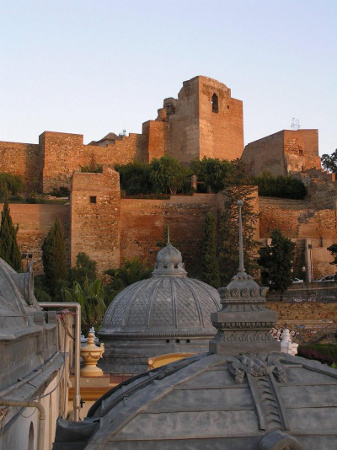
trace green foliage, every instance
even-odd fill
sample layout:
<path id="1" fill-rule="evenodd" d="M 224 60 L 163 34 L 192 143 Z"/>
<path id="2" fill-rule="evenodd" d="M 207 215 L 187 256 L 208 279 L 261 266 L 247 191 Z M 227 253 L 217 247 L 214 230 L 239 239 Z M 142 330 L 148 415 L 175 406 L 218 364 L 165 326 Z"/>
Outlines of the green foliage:
<path id="1" fill-rule="evenodd" d="M 51 195 L 55 197 L 69 197 L 70 193 L 69 188 L 65 186 L 61 186 L 58 188 L 53 188 Z"/>
<path id="2" fill-rule="evenodd" d="M 73 284 L 72 288 L 63 288 L 65 301 L 77 302 L 81 305 L 82 319 L 82 324 L 88 331 L 91 327 L 95 327 L 96 330 L 100 328 L 103 317 L 106 309 L 106 305 L 104 301 L 105 293 L 104 287 L 100 278 L 90 282 L 87 278 L 82 285 L 76 281 Z"/>
<path id="3" fill-rule="evenodd" d="M 321 161 L 322 165 L 325 170 L 328 170 L 333 173 L 337 173 L 337 148 L 331 155 L 327 154 L 323 154 L 321 158 Z"/>
<path id="4" fill-rule="evenodd" d="M 120 180 L 121 188 L 128 196 L 140 194 L 148 194 L 152 192 L 152 184 L 150 180 L 150 168 L 149 164 L 145 164 L 140 162 L 135 162 L 124 165 L 116 165 L 115 168 L 120 174 Z"/>
<path id="5" fill-rule="evenodd" d="M 190 184 L 190 169 L 182 165 L 175 159 L 170 156 L 164 156 L 159 159 L 154 158 L 150 165 L 150 178 L 154 191 L 158 193 L 165 193 L 176 194 L 180 191 L 189 190 Z"/>
<path id="6" fill-rule="evenodd" d="M 329 264 L 333 265 L 337 265 L 337 245 L 336 243 L 327 248 L 328 252 L 329 250 L 331 254 L 334 258 L 334 260 Z"/>
<path id="7" fill-rule="evenodd" d="M 337 362 L 337 345 L 329 344 L 307 344 L 305 345 L 300 345 L 298 348 L 298 356 L 313 360 L 316 360 L 329 365 L 333 367 L 337 368 L 336 364 Z"/>
<path id="8" fill-rule="evenodd" d="M 124 265 L 116 269 L 111 269 L 106 271 L 105 274 L 111 276 L 111 282 L 107 286 L 107 293 L 109 302 L 120 292 L 125 288 L 130 285 L 136 282 L 140 281 L 144 279 L 150 278 L 152 272 L 152 268 L 147 267 L 147 261 L 135 257 L 131 260 L 126 260 Z"/>
<path id="9" fill-rule="evenodd" d="M 219 266 L 217 258 L 216 231 L 216 219 L 212 213 L 207 213 L 205 217 L 204 237 L 202 255 L 201 266 L 202 268 L 201 279 L 208 284 L 216 288 L 220 288 L 220 277 Z"/>
<path id="10" fill-rule="evenodd" d="M 97 264 L 96 261 L 90 259 L 90 258 L 85 252 L 79 252 L 76 258 L 76 266 L 68 270 L 68 279 L 70 283 L 77 282 L 83 285 L 86 280 L 93 282 L 97 278 L 96 267 Z"/>
<path id="11" fill-rule="evenodd" d="M 239 232 L 238 219 L 239 215 L 237 201 L 242 199 L 243 203 L 242 211 L 243 231 L 244 263 L 246 271 L 254 277 L 256 271 L 255 256 L 256 255 L 257 243 L 254 238 L 256 225 L 258 216 L 254 211 L 252 204 L 254 188 L 252 186 L 238 185 L 234 185 L 224 191 L 224 208 L 220 218 L 220 225 L 218 234 L 219 262 L 221 281 L 222 286 L 227 284 L 236 273 L 239 267 Z"/>
<path id="12" fill-rule="evenodd" d="M 0 257 L 6 261 L 13 269 L 17 271 L 21 271 L 21 255 L 19 247 L 16 238 L 18 230 L 18 225 L 14 227 L 10 213 L 7 196 L 6 196 L 2 212 L 1 213 L 0 238 Z"/>
<path id="13" fill-rule="evenodd" d="M 307 192 L 306 187 L 300 179 L 289 176 L 278 176 L 274 177 L 268 172 L 264 172 L 263 174 L 253 179 L 255 183 L 258 187 L 259 195 L 264 196 L 276 197 L 294 199 L 302 199 L 306 196 Z"/>
<path id="14" fill-rule="evenodd" d="M 207 158 L 205 157 L 201 160 L 194 160 L 190 166 L 193 173 L 197 175 L 199 182 L 203 182 L 207 186 L 207 191 L 211 191 L 216 193 L 234 184 L 251 184 L 251 180 L 247 175 L 245 171 L 245 167 L 244 163 L 240 158 L 233 161 L 221 160 L 214 158 Z"/>
<path id="15" fill-rule="evenodd" d="M 292 283 L 292 261 L 294 256 L 295 244 L 290 239 L 283 236 L 280 230 L 276 229 L 271 234 L 272 241 L 270 246 L 263 247 L 259 251 L 260 256 L 257 262 L 261 266 L 262 270 L 261 276 L 263 284 L 268 285 L 271 290 L 283 293 Z"/>
<path id="16" fill-rule="evenodd" d="M 66 260 L 65 245 L 61 225 L 58 218 L 57 218 L 48 234 L 45 238 L 42 247 L 42 258 L 44 269 L 46 284 L 50 290 L 50 294 L 54 297 L 56 293 L 57 281 L 60 280 L 65 280 L 67 277 Z"/>
<path id="17" fill-rule="evenodd" d="M 7 173 L 0 173 L 0 198 L 5 198 L 7 194 L 10 194 L 15 196 L 19 194 L 22 190 L 23 188 L 23 184 L 22 177 L 18 175 L 15 175 Z"/>
<path id="18" fill-rule="evenodd" d="M 95 157 L 94 154 L 92 154 L 91 159 L 88 165 L 82 166 L 81 167 L 81 172 L 88 173 L 102 173 L 102 165 L 96 163 Z"/>

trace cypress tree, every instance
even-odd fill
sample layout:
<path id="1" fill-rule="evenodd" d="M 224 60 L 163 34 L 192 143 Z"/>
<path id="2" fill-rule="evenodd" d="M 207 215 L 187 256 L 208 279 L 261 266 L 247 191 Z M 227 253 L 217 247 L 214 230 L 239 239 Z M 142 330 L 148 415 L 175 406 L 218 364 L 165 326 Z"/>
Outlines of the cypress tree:
<path id="1" fill-rule="evenodd" d="M 211 213 L 207 213 L 205 217 L 204 236 L 202 255 L 202 259 L 201 263 L 202 269 L 201 279 L 208 284 L 216 288 L 220 288 L 220 275 L 218 262 L 216 252 L 216 223 L 214 215 Z"/>
<path id="2" fill-rule="evenodd" d="M 257 262 L 261 266 L 262 270 L 261 277 L 264 284 L 269 285 L 269 289 L 283 293 L 292 283 L 292 261 L 294 256 L 295 244 L 290 239 L 283 236 L 280 230 L 276 229 L 271 234 L 272 241 L 270 246 L 262 247 L 259 251 L 260 256 Z"/>
<path id="3" fill-rule="evenodd" d="M 5 200 L 1 216 L 0 239 L 0 257 L 6 261 L 14 270 L 19 271 L 21 270 L 21 255 L 19 247 L 16 238 L 18 230 L 18 225 L 14 227 L 10 213 L 7 195 L 5 195 Z"/>
<path id="4" fill-rule="evenodd" d="M 42 247 L 42 258 L 44 269 L 46 283 L 52 296 L 55 296 L 57 283 L 60 280 L 65 280 L 67 277 L 66 261 L 65 244 L 61 225 L 58 218 L 57 218 L 48 234 L 45 238 Z"/>

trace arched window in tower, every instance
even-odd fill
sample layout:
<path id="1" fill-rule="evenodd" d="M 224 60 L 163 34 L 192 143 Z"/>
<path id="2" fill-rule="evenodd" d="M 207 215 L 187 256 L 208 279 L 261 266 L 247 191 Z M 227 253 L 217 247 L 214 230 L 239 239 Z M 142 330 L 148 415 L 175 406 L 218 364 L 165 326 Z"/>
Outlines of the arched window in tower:
<path id="1" fill-rule="evenodd" d="M 214 93 L 212 97 L 212 112 L 217 113 L 218 113 L 218 96 Z"/>

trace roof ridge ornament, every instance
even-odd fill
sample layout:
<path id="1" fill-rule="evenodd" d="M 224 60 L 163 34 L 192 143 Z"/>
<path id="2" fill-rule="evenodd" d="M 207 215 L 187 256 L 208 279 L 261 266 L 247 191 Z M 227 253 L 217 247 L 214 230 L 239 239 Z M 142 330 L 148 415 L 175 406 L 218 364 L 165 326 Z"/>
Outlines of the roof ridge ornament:
<path id="1" fill-rule="evenodd" d="M 182 256 L 180 251 L 176 248 L 171 245 L 170 238 L 169 229 L 168 227 L 167 241 L 166 246 L 159 251 L 157 255 L 157 258 L 154 270 L 152 273 L 153 276 L 169 276 L 186 277 L 187 273 L 185 269 L 185 266 L 182 260 Z"/>

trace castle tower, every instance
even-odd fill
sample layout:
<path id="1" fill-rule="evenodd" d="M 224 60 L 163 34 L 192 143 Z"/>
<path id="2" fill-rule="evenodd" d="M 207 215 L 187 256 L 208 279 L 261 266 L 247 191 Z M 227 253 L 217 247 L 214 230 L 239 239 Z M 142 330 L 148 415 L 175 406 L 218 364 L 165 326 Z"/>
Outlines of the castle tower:
<path id="1" fill-rule="evenodd" d="M 231 160 L 241 157 L 243 149 L 243 108 L 242 101 L 232 98 L 230 89 L 222 83 L 207 77 L 197 76 L 183 83 L 183 86 L 178 95 L 178 99 L 168 98 L 164 100 L 163 108 L 159 110 L 157 120 L 143 123 L 143 133 L 146 137 L 146 153 L 149 161 L 167 154 L 172 156 L 182 162 L 189 162 L 197 158 L 208 157 Z"/>

